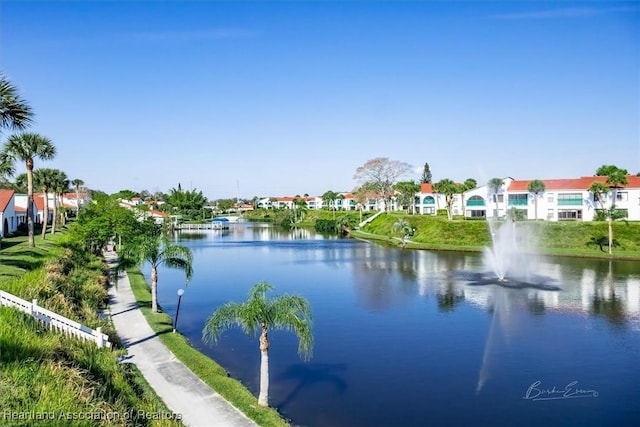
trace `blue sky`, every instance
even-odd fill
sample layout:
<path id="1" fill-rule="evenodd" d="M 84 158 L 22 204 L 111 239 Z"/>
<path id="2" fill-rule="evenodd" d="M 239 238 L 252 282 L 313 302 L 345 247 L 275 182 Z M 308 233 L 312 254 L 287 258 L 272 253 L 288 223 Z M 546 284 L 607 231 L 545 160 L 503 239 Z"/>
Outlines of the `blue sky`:
<path id="1" fill-rule="evenodd" d="M 410 163 L 418 170 L 428 161 L 434 180 L 476 178 L 480 183 L 498 175 L 522 179 L 574 177 L 592 174 L 601 164 L 615 164 L 635 173 L 640 171 L 640 2 L 559 2 L 323 1 L 237 2 L 215 1 L 172 2 L 150 1 L 5 1 L 0 2 L 0 70 L 14 83 L 36 111 L 36 123 L 31 130 L 50 137 L 59 150 L 56 159 L 36 166 L 59 168 L 93 188 L 112 193 L 121 189 L 165 191 L 178 186 L 198 189 L 212 199 L 239 196 L 272 196 L 352 190 L 354 170 L 370 158 L 385 157 Z"/>

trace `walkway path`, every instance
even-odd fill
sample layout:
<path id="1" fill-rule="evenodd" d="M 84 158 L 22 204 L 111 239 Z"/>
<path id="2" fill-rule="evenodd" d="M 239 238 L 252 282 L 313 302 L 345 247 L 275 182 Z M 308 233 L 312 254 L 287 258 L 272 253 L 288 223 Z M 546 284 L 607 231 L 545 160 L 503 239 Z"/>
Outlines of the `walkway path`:
<path id="1" fill-rule="evenodd" d="M 201 380 L 171 353 L 152 330 L 139 308 L 133 294 L 127 274 L 123 272 L 118 275 L 117 288 L 111 285 L 109 290 L 111 317 L 119 337 L 128 351 L 128 360 L 135 364 L 157 394 L 174 414 L 181 414 L 183 424 L 193 427 L 253 427 L 258 426 L 228 402 Z M 105 257 L 108 265 L 113 268 L 117 261 L 117 255 L 108 253 Z"/>

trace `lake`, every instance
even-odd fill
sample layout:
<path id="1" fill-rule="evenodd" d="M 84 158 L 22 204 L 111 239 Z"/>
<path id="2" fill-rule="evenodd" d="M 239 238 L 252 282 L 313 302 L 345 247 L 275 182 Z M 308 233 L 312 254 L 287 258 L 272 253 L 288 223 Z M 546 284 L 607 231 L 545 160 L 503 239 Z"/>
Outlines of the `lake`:
<path id="1" fill-rule="evenodd" d="M 313 309 L 315 346 L 312 360 L 304 362 L 298 358 L 296 337 L 290 332 L 270 331 L 270 403 L 295 425 L 306 426 L 493 426 L 558 425 L 569 426 L 636 425 L 640 417 L 640 263 L 633 262 L 544 257 L 532 257 L 538 275 L 559 288 L 556 292 L 532 287 L 517 289 L 473 281 L 487 270 L 480 254 L 470 253 L 402 250 L 360 240 L 325 237 L 308 230 L 286 231 L 268 224 L 240 223 L 231 225 L 230 231 L 186 232 L 176 235 L 179 243 L 193 249 L 195 274 L 182 297 L 178 329 L 200 350 L 214 359 L 258 396 L 260 346 L 257 337 L 247 337 L 238 329 L 229 330 L 216 345 L 205 345 L 201 340 L 202 326 L 215 308 L 228 301 L 243 302 L 253 283 L 266 280 L 275 287 L 275 294 L 294 293 L 307 297 Z M 178 290 L 186 283 L 181 272 L 159 269 L 159 304 L 174 317 Z"/>

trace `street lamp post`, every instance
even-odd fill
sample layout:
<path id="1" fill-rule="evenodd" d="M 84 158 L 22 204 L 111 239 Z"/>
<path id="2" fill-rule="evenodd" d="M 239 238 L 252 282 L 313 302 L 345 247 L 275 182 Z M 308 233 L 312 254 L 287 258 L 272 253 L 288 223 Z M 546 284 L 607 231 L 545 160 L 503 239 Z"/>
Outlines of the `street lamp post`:
<path id="1" fill-rule="evenodd" d="M 173 333 L 177 332 L 176 331 L 179 313 L 180 307 L 181 299 L 184 293 L 184 289 L 178 289 L 177 293 L 178 297 L 178 303 L 176 312 L 176 316 L 174 324 Z"/>

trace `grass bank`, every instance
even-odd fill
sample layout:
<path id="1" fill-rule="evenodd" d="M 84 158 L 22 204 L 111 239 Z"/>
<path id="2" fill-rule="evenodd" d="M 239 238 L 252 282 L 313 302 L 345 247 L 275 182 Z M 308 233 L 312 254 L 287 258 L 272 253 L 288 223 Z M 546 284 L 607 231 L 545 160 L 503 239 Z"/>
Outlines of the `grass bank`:
<path id="1" fill-rule="evenodd" d="M 393 224 L 400 220 L 406 220 L 415 230 L 415 234 L 407 245 L 408 248 L 419 249 L 469 251 L 479 251 L 492 244 L 487 221 L 471 221 L 459 220 L 449 221 L 445 218 L 439 217 L 393 213 L 381 215 L 361 230 L 353 231 L 351 236 L 373 240 L 396 246 L 401 244 L 399 234 L 393 230 Z M 605 245 L 602 251 L 597 243 L 607 239 L 607 224 L 603 222 L 565 222 L 528 221 L 516 223 L 516 227 L 526 227 L 528 231 L 537 241 L 537 245 L 542 253 L 552 255 L 610 258 Z M 640 222 L 616 222 L 614 226 L 614 237 L 618 245 L 614 247 L 613 258 L 626 259 L 640 259 Z"/>
<path id="2" fill-rule="evenodd" d="M 0 425 L 7 426 L 41 425 L 46 426 L 70 425 L 75 426 L 154 426 L 169 427 L 183 425 L 175 420 L 147 420 L 148 415 L 169 413 L 168 409 L 152 390 L 134 365 L 118 363 L 118 356 L 125 354 L 122 349 L 97 348 L 94 343 L 86 343 L 46 329 L 30 316 L 12 308 L 0 307 L 0 409 Z M 101 318 L 99 313 L 106 303 L 107 290 L 106 269 L 101 259 L 65 245 L 64 239 L 57 235 L 43 240 L 37 236 L 35 248 L 29 248 L 27 237 L 3 238 L 0 253 L 0 288 L 28 300 L 38 298 L 39 305 L 94 328 L 101 325 L 106 332 L 110 331 L 110 341 L 116 339 L 109 321 Z"/>
<path id="3" fill-rule="evenodd" d="M 127 271 L 133 292 L 143 313 L 152 329 L 158 334 L 161 340 L 176 357 L 180 360 L 200 378 L 233 405 L 261 426 L 266 427 L 285 427 L 289 425 L 275 409 L 262 407 L 258 405 L 256 397 L 237 380 L 228 376 L 227 372 L 213 360 L 192 347 L 186 338 L 178 333 L 172 333 L 172 319 L 167 313 L 152 313 L 151 308 L 151 295 L 149 286 L 139 269 L 135 268 Z"/>

